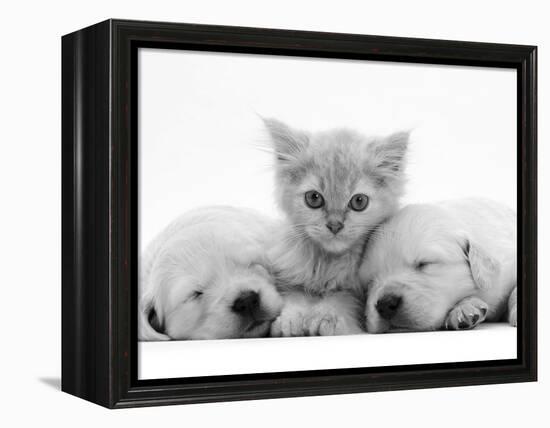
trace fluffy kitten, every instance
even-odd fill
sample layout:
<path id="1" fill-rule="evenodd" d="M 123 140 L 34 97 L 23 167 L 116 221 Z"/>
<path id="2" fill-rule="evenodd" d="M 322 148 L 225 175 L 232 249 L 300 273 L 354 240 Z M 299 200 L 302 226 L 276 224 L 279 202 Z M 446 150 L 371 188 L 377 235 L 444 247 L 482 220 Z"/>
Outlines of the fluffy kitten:
<path id="1" fill-rule="evenodd" d="M 287 223 L 270 255 L 279 285 L 286 293 L 286 303 L 280 318 L 273 324 L 272 332 L 274 336 L 345 334 L 361 332 L 356 312 L 359 303 L 354 296 L 358 288 L 357 270 L 367 235 L 380 223 L 395 212 L 404 187 L 403 167 L 409 136 L 406 132 L 393 134 L 384 138 L 369 138 L 350 130 L 341 129 L 317 133 L 310 133 L 294 130 L 278 120 L 264 119 L 276 154 L 276 181 L 278 202 L 287 217 Z"/>

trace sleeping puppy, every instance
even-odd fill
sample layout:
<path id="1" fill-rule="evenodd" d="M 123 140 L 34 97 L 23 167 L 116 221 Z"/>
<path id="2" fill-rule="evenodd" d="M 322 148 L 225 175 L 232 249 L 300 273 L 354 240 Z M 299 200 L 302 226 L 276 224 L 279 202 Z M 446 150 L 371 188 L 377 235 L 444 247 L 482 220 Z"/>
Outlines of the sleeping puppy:
<path id="1" fill-rule="evenodd" d="M 265 266 L 264 254 L 267 243 L 272 235 L 274 224 L 269 220 L 252 211 L 227 207 L 211 207 L 192 211 L 180 217 L 166 228 L 148 247 L 142 260 L 140 283 L 138 336 L 141 341 L 196 339 L 215 339 L 265 336 L 268 332 L 272 321 L 281 313 L 282 301 Z"/>
<path id="2" fill-rule="evenodd" d="M 484 321 L 499 321 L 505 316 L 512 325 L 516 325 L 516 214 L 508 208 L 492 201 L 472 199 L 451 201 L 437 204 L 422 204 L 406 206 L 374 232 L 369 240 L 360 271 L 361 282 L 367 288 L 366 325 L 369 333 L 382 333 L 391 329 L 421 331 L 442 329 L 470 329 Z"/>

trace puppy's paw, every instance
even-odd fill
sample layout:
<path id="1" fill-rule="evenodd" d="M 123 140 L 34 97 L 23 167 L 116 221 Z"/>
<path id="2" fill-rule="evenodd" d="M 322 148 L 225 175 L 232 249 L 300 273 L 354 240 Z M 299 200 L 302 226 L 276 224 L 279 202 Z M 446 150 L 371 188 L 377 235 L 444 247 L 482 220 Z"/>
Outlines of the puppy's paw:
<path id="1" fill-rule="evenodd" d="M 508 321 L 511 326 L 516 327 L 517 327 L 517 308 L 515 307 L 511 309 L 510 310 L 508 314 Z"/>
<path id="2" fill-rule="evenodd" d="M 306 335 L 304 328 L 304 316 L 302 312 L 296 309 L 291 310 L 283 310 L 280 316 L 275 319 L 271 326 L 270 335 L 273 337 L 289 337 L 302 336 Z"/>
<path id="3" fill-rule="evenodd" d="M 449 312 L 445 321 L 445 328 L 451 330 L 462 330 L 474 328 L 485 320 L 488 310 L 488 305 L 479 298 L 470 297 L 462 300 Z"/>
<path id="4" fill-rule="evenodd" d="M 507 316 L 509 324 L 515 327 L 517 327 L 517 288 L 518 287 L 514 288 L 509 298 L 508 303 L 508 314 Z"/>

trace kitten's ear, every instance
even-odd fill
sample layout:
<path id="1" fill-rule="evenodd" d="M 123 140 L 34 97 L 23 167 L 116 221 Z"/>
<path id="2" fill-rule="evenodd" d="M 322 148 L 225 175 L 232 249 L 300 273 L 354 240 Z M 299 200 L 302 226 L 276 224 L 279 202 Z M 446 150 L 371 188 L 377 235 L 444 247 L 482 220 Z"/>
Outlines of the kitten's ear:
<path id="1" fill-rule="evenodd" d="M 267 118 L 263 118 L 264 123 L 270 135 L 278 161 L 295 161 L 307 146 L 308 140 L 307 136 L 302 132 L 294 130 L 279 120 Z"/>
<path id="2" fill-rule="evenodd" d="M 406 156 L 409 143 L 410 131 L 395 133 L 374 143 L 374 160 L 376 164 L 375 168 L 382 184 L 389 178 L 396 178 L 402 175 L 404 169 Z"/>

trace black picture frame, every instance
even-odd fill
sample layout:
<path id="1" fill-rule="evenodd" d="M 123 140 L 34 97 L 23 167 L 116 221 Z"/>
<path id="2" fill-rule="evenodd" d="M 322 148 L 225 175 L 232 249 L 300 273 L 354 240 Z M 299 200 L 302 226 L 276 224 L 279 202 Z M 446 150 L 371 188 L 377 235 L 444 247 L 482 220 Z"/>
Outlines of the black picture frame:
<path id="1" fill-rule="evenodd" d="M 536 381 L 537 377 L 537 184 L 536 46 L 529 46 L 250 28 L 115 20 L 108 20 L 62 37 L 62 391 L 110 408 L 241 400 L 485 384 Z M 140 47 L 313 57 L 512 68 L 517 70 L 518 272 L 518 298 L 517 359 L 291 372 L 150 380 L 137 380 L 137 147 L 136 140 L 137 120 L 136 95 L 137 51 Z"/>

